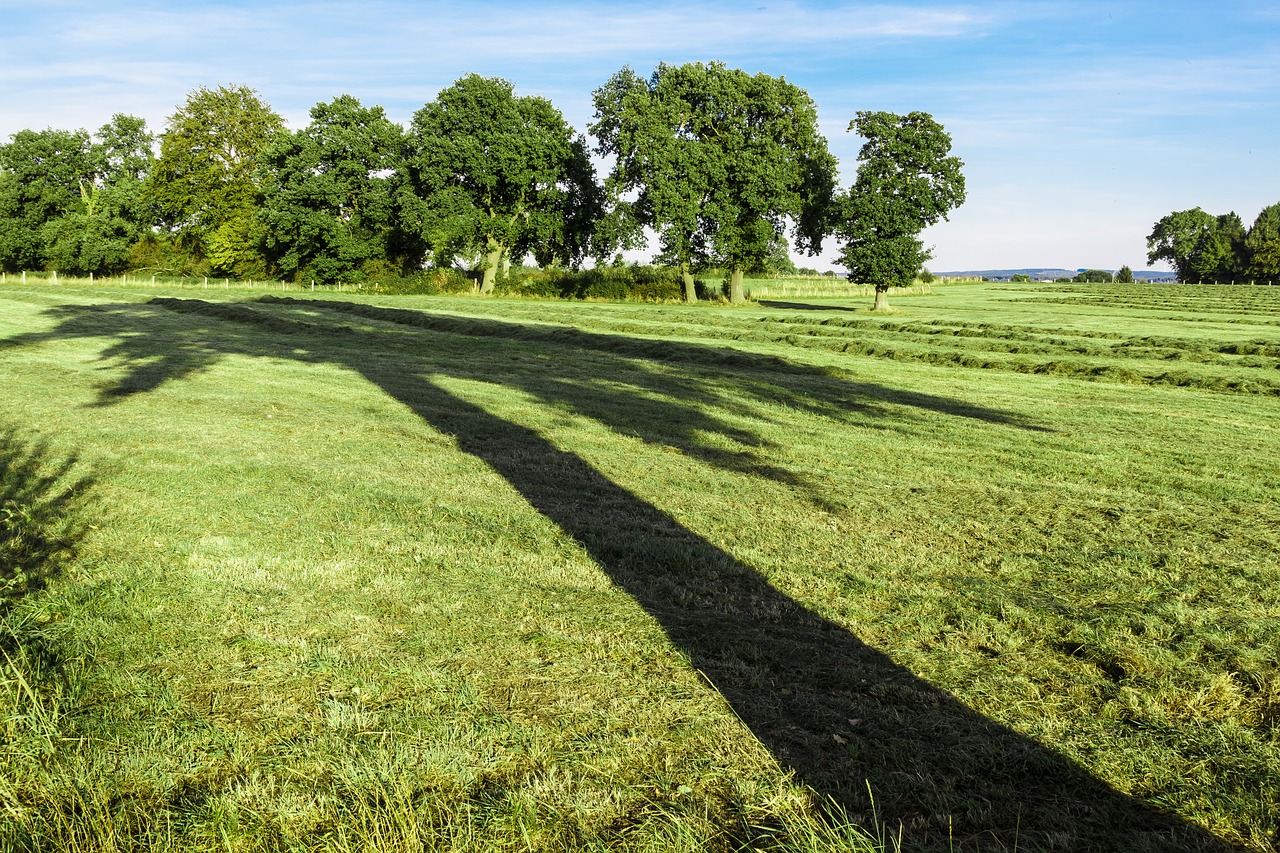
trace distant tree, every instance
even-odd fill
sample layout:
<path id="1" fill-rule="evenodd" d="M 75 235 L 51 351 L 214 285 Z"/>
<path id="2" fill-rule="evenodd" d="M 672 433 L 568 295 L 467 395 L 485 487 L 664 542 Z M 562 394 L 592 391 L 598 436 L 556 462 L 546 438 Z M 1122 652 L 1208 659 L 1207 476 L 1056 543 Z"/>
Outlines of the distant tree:
<path id="1" fill-rule="evenodd" d="M 575 134 L 562 115 L 547 99 L 533 96 L 517 97 L 509 81 L 472 74 L 458 80 L 415 114 L 409 130 L 397 195 L 401 225 L 409 237 L 432 251 L 439 262 L 450 262 L 458 256 L 483 257 L 481 292 L 492 292 L 502 259 L 518 260 L 529 252 L 542 264 L 565 262 L 575 266 L 590 253 L 594 227 L 602 212 L 603 195 L 596 182 L 583 137 Z"/>
<path id="2" fill-rule="evenodd" d="M 381 107 L 364 108 L 353 96 L 344 95 L 312 107 L 309 127 L 277 136 L 259 156 L 260 198 L 258 216 L 265 228 L 264 241 L 266 257 L 286 276 L 333 282 L 359 280 L 395 253 L 391 240 L 393 222 L 391 176 L 399 162 L 402 134 L 399 126 L 387 119 Z"/>
<path id="3" fill-rule="evenodd" d="M 789 253 L 789 248 L 786 238 L 780 235 L 775 235 L 775 238 L 771 241 L 768 254 L 759 265 L 748 272 L 775 277 L 781 275 L 797 275 L 797 268 Z"/>
<path id="4" fill-rule="evenodd" d="M 866 140 L 859 154 L 857 175 L 853 186 L 837 200 L 835 232 L 844 245 L 840 257 L 850 280 L 874 286 L 876 294 L 873 311 L 888 311 L 887 293 L 891 286 L 910 286 L 931 255 L 917 235 L 925 228 L 947 218 L 949 212 L 965 201 L 965 185 L 960 158 L 950 155 L 952 138 L 928 113 L 913 112 L 903 117 L 892 113 L 860 111 L 848 127 Z"/>
<path id="5" fill-rule="evenodd" d="M 730 301 L 744 302 L 743 277 L 748 270 L 764 268 L 789 222 L 799 249 L 811 253 L 819 250 L 834 183 L 835 161 L 818 129 L 816 108 L 806 92 L 782 79 L 728 68 L 722 63 L 690 63 L 679 66 L 660 65 L 646 82 L 626 67 L 595 93 L 596 119 L 591 128 L 601 153 L 614 155 L 616 165 L 606 182 L 613 205 L 631 226 L 618 230 L 636 236 L 646 227 L 658 232 L 664 256 L 681 269 L 688 298 L 693 296 L 691 267 L 703 261 L 724 265 L 730 272 Z"/>
<path id="6" fill-rule="evenodd" d="M 1114 280 L 1117 283 L 1134 283 L 1135 279 L 1131 268 L 1127 265 L 1122 265 L 1115 275 Z"/>
<path id="7" fill-rule="evenodd" d="M 1243 280 L 1247 262 L 1247 237 L 1239 215 L 1231 213 L 1216 217 L 1198 208 L 1171 213 L 1158 221 L 1147 239 L 1149 264 L 1163 259 L 1174 266 L 1180 281 L 1187 282 L 1230 282 Z"/>
<path id="8" fill-rule="evenodd" d="M 168 118 L 150 191 L 165 224 L 191 254 L 206 261 L 213 271 L 243 276 L 266 273 L 267 262 L 261 251 L 262 235 L 256 214 L 259 191 L 256 174 L 260 156 L 285 123 L 249 86 L 224 86 L 213 90 L 203 86 L 189 94 L 186 101 Z"/>
<path id="9" fill-rule="evenodd" d="M 1031 277 L 1029 274 L 1021 273 L 1016 273 L 1011 276 L 1011 282 L 1020 283 L 1027 283 L 1031 282 Z"/>
<path id="10" fill-rule="evenodd" d="M 1192 273 L 1198 281 L 1221 283 L 1234 283 L 1243 280 L 1247 263 L 1245 243 L 1247 234 L 1241 219 L 1234 211 L 1217 217 L 1213 227 L 1203 239 L 1192 261 Z"/>
<path id="11" fill-rule="evenodd" d="M 1255 220 L 1246 237 L 1245 250 L 1248 257 L 1247 274 L 1251 280 L 1264 281 L 1280 281 L 1280 202 L 1264 208 Z"/>
<path id="12" fill-rule="evenodd" d="M 1072 279 L 1073 282 L 1080 283 L 1112 283 L 1114 279 L 1112 273 L 1104 270 L 1090 269 L 1079 273 Z"/>

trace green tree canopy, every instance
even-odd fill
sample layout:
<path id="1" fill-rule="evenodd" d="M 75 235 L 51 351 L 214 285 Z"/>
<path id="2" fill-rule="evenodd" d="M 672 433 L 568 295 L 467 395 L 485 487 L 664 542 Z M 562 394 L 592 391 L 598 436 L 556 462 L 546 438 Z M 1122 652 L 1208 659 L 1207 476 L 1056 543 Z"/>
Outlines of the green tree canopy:
<path id="1" fill-rule="evenodd" d="M 1245 247 L 1248 258 L 1247 275 L 1253 280 L 1273 282 L 1280 282 L 1280 202 L 1264 208 L 1255 220 L 1249 231 L 1245 241 Z"/>
<path id="2" fill-rule="evenodd" d="M 148 131 L 143 118 L 118 114 L 99 130 L 93 149 L 94 178 L 80 186 L 80 204 L 60 218 L 46 225 L 44 231 L 49 261 L 55 268 L 81 273 L 115 273 L 127 267 L 132 247 L 149 232 L 157 217 L 155 207 L 146 195 L 146 184 L 154 165 L 154 135 Z"/>
<path id="3" fill-rule="evenodd" d="M 1113 280 L 1117 283 L 1134 283 L 1135 279 L 1131 268 L 1127 265 L 1122 265 L 1115 275 Z"/>
<path id="4" fill-rule="evenodd" d="M 1072 280 L 1077 283 L 1111 283 L 1115 280 L 1113 274 L 1109 271 L 1097 269 L 1087 269 L 1077 274 Z"/>
<path id="5" fill-rule="evenodd" d="M 492 292 L 502 257 L 518 259 L 531 252 L 542 265 L 560 261 L 575 265 L 590 252 L 593 228 L 601 213 L 603 200 L 584 143 L 547 99 L 531 96 L 517 97 L 510 82 L 471 74 L 460 79 L 415 113 L 408 133 L 397 198 L 402 229 L 423 248 L 429 248 L 439 262 L 451 262 L 459 256 L 483 256 L 482 292 Z"/>
<path id="6" fill-rule="evenodd" d="M 866 140 L 859 153 L 856 182 L 837 200 L 835 232 L 844 244 L 840 257 L 850 280 L 874 286 L 876 293 L 874 311 L 888 310 L 887 293 L 891 286 L 910 286 L 931 254 L 917 236 L 923 229 L 947 218 L 950 211 L 964 202 L 966 195 L 961 159 L 950 154 L 952 138 L 927 112 L 913 112 L 905 116 L 884 112 L 859 111 L 848 127 Z"/>
<path id="7" fill-rule="evenodd" d="M 393 226 L 391 177 L 398 165 L 403 134 L 399 126 L 387 119 L 381 107 L 364 108 L 353 96 L 344 95 L 311 108 L 311 125 L 293 133 L 282 133 L 260 154 L 260 220 L 265 227 L 265 253 L 281 274 L 298 278 L 312 278 L 327 282 L 360 280 L 372 269 L 385 265 L 395 251 L 390 238 Z"/>
<path id="8" fill-rule="evenodd" d="M 92 185 L 97 171 L 91 137 L 85 130 L 68 131 L 48 129 L 43 131 L 22 130 L 13 135 L 10 142 L 0 146 L 0 264 L 6 270 L 43 269 L 48 261 L 46 229 L 49 224 L 76 210 L 82 200 L 82 187 Z"/>
<path id="9" fill-rule="evenodd" d="M 144 197 L 143 188 L 153 163 L 152 138 L 141 118 L 118 114 L 92 138 L 86 131 L 23 131 L 13 136 L 11 143 L 0 148 L 0 263 L 7 269 L 49 267 L 74 273 L 114 272 L 126 266 L 130 248 L 154 222 L 154 211 Z"/>
<path id="10" fill-rule="evenodd" d="M 262 236 L 255 216 L 258 196 L 257 171 L 260 155 L 284 125 L 283 119 L 259 98 L 255 90 L 245 86 L 224 86 L 214 89 L 202 87 L 190 93 L 185 103 L 169 118 L 161 138 L 161 148 L 150 190 L 166 225 L 192 254 L 208 263 L 212 271 L 243 275 L 263 274 L 267 264 L 259 248 Z"/>
<path id="11" fill-rule="evenodd" d="M 1234 282 L 1244 280 L 1247 264 L 1246 232 L 1240 217 L 1233 212 L 1216 217 L 1197 207 L 1190 210 L 1173 212 L 1158 220 L 1147 240 L 1149 264 L 1162 259 L 1172 264 L 1181 282 Z"/>
<path id="12" fill-rule="evenodd" d="M 806 252 L 819 250 L 834 183 L 835 161 L 818 129 L 816 108 L 806 92 L 783 79 L 728 68 L 722 63 L 690 63 L 679 66 L 660 65 L 646 82 L 626 67 L 595 93 L 596 122 L 591 126 L 601 152 L 617 158 L 607 183 L 613 203 L 633 225 L 630 234 L 648 226 L 659 233 L 664 253 L 682 267 L 687 293 L 692 293 L 690 267 L 705 258 L 731 269 L 731 300 L 744 301 L 742 282 L 745 271 L 764 267 L 790 221 L 799 247 Z"/>

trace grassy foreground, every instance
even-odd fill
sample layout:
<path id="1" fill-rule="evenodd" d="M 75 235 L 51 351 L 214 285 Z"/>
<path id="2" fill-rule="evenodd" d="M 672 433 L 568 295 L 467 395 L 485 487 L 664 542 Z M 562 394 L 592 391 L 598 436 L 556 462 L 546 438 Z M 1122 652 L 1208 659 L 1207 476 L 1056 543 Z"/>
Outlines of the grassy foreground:
<path id="1" fill-rule="evenodd" d="M 1275 850 L 1280 842 L 1280 288 L 967 285 L 896 299 L 893 317 L 866 314 L 868 300 L 768 301 L 745 308 L 331 296 L 37 285 L 0 291 L 0 850 Z"/>

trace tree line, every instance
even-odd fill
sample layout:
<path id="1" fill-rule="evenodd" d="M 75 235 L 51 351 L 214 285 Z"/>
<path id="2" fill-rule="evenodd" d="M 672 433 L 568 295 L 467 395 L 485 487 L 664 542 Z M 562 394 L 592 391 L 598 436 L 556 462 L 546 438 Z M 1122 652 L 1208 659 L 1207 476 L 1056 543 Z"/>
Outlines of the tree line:
<path id="1" fill-rule="evenodd" d="M 1240 283 L 1257 281 L 1280 282 L 1280 202 L 1263 209 L 1247 231 L 1241 217 L 1234 212 L 1215 216 L 1197 207 L 1190 210 L 1173 212 L 1158 220 L 1147 240 L 1149 264 L 1163 259 L 1173 265 L 1179 280 L 1185 283 Z"/>
<path id="2" fill-rule="evenodd" d="M 858 112 L 848 128 L 865 138 L 854 185 L 842 190 L 836 187 L 837 164 L 818 128 L 816 106 L 805 91 L 780 77 L 745 72 L 714 62 L 659 66 L 647 79 L 625 67 L 593 93 L 594 118 L 589 127 L 595 153 L 612 158 L 612 170 L 598 181 L 587 139 L 544 97 L 518 96 L 508 81 L 467 74 L 417 111 L 406 128 L 347 94 L 313 106 L 308 127 L 290 132 L 281 117 L 248 86 L 199 87 L 154 135 L 140 118 L 119 114 L 98 131 L 22 130 L 0 147 L 0 268 L 106 274 L 144 268 L 182 274 L 347 282 L 409 276 L 431 267 L 475 269 L 480 292 L 490 292 L 505 266 L 530 256 L 539 264 L 576 268 L 591 257 L 599 263 L 658 238 L 656 262 L 679 269 L 687 298 L 695 298 L 693 272 L 713 267 L 728 270 L 731 299 L 743 299 L 742 277 L 786 256 L 787 234 L 802 251 L 817 254 L 825 237 L 837 237 L 850 278 L 876 286 L 878 308 L 889 287 L 910 284 L 930 255 L 917 235 L 965 200 L 962 162 L 950 154 L 951 138 L 927 113 Z"/>

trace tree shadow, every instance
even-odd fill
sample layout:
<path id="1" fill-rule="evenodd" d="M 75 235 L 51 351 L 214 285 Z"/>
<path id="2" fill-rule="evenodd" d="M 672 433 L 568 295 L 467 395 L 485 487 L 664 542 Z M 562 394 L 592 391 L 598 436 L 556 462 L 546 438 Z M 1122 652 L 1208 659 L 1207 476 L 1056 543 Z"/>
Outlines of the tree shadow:
<path id="1" fill-rule="evenodd" d="M 74 481 L 69 476 L 77 464 L 76 457 L 55 460 L 44 445 L 23 441 L 13 429 L 0 430 L 0 616 L 21 599 L 42 589 L 58 572 L 72 554 L 85 529 L 77 519 L 79 506 L 93 482 L 87 476 Z"/>
<path id="2" fill-rule="evenodd" d="M 825 311 L 833 311 L 854 312 L 859 309 L 849 306 L 827 305 L 816 305 L 808 303 L 766 299 L 761 299 L 756 302 L 762 306 L 772 308 L 794 310 Z"/>
<path id="3" fill-rule="evenodd" d="M 500 475 L 537 510 L 585 548 L 610 579 L 645 609 L 784 767 L 860 820 L 904 824 L 906 845 L 923 849 L 1234 850 L 1205 830 L 1123 795 L 1057 753 L 978 713 L 769 584 L 760 573 L 528 427 L 506 420 L 443 388 L 440 379 L 473 379 L 502 384 L 619 428 L 629 426 L 647 440 L 680 442 L 696 455 L 702 446 L 695 433 L 723 426 L 708 403 L 720 400 L 711 383 L 730 380 L 770 400 L 789 400 L 835 417 L 875 418 L 886 429 L 911 418 L 911 408 L 982 420 L 996 429 L 1034 429 L 1014 414 L 920 394 L 847 383 L 822 371 L 744 353 L 726 353 L 707 347 L 512 323 L 317 301 L 260 301 L 248 304 L 215 304 L 189 300 L 156 300 L 147 305 L 69 306 L 54 310 L 59 323 L 52 331 L 10 340 L 10 346 L 65 337 L 112 337 L 102 356 L 127 370 L 97 401 L 102 406 L 206 369 L 227 355 L 243 355 L 337 365 L 356 371 Z M 765 463 L 740 463 L 710 454 L 698 458 L 752 474 L 792 482 Z M 494 376 L 493 358 L 551 362 L 516 366 L 508 373 Z M 489 368 L 478 369 L 465 355 L 478 344 L 489 347 Z M 665 359 L 700 368 L 663 372 L 652 365 Z M 573 392 L 592 378 L 599 381 L 587 394 Z"/>

